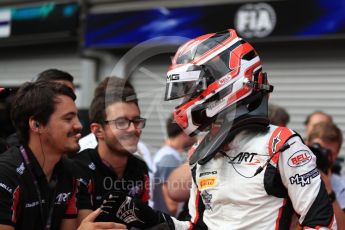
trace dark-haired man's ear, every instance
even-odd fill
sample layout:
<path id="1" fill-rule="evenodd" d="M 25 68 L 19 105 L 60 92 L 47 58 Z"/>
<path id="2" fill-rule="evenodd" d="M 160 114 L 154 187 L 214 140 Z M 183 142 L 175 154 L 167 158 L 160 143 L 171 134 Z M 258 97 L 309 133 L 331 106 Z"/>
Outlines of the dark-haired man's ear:
<path id="1" fill-rule="evenodd" d="M 40 127 L 41 127 L 40 123 L 32 118 L 29 118 L 29 126 L 32 131 L 38 133 L 40 132 Z"/>
<path id="2" fill-rule="evenodd" d="M 96 136 L 97 140 L 98 138 L 102 138 L 104 137 L 103 133 L 103 129 L 101 125 L 97 123 L 91 123 L 90 125 L 90 129 L 92 133 Z"/>

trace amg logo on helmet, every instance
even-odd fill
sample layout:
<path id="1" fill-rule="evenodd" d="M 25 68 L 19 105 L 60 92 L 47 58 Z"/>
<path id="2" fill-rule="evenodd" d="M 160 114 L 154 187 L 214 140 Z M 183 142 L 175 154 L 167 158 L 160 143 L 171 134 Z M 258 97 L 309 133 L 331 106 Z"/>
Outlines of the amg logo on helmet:
<path id="1" fill-rule="evenodd" d="M 167 80 L 172 81 L 181 79 L 179 78 L 179 74 L 172 74 L 168 76 L 167 79 Z"/>

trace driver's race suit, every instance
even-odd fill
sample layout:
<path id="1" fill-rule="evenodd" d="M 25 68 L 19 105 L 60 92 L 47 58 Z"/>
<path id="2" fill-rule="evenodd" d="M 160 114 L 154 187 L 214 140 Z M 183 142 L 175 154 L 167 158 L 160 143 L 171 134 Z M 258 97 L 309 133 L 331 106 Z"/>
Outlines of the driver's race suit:
<path id="1" fill-rule="evenodd" d="M 268 132 L 242 131 L 212 159 L 203 165 L 197 164 L 192 166 L 193 181 L 189 203 L 191 222 L 184 222 L 173 219 L 176 229 L 209 229 L 222 230 L 241 229 L 245 230 L 252 229 L 290 229 L 292 212 L 296 214 L 303 229 L 336 229 L 336 224 L 333 212 L 332 206 L 316 165 L 316 157 L 295 133 L 287 128 L 270 125 Z M 284 143 L 289 143 L 286 150 L 279 152 Z M 254 176 L 255 173 L 260 166 L 264 167 L 262 172 Z M 267 159 L 269 163 L 265 166 Z"/>

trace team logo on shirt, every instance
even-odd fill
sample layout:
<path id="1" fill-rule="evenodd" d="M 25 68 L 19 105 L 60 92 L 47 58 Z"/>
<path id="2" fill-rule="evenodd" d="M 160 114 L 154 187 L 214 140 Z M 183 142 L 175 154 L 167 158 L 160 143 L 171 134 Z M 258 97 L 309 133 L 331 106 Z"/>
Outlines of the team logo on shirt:
<path id="1" fill-rule="evenodd" d="M 31 208 L 39 205 L 41 203 L 38 201 L 33 201 L 35 202 L 27 203 L 25 204 L 25 208 Z M 42 203 L 45 203 L 43 201 L 45 200 L 42 200 Z"/>
<path id="2" fill-rule="evenodd" d="M 7 185 L 0 182 L 0 187 L 6 190 L 7 192 L 12 193 L 13 190 L 8 186 Z"/>
<path id="3" fill-rule="evenodd" d="M 288 178 L 290 179 L 290 183 L 293 184 L 301 185 L 303 188 L 306 184 L 310 184 L 312 179 L 318 176 L 319 174 L 319 172 L 317 168 L 314 169 L 306 173 L 301 175 L 297 174 L 295 176 Z"/>
<path id="4" fill-rule="evenodd" d="M 66 203 L 71 193 L 69 192 L 67 193 L 61 193 L 56 196 L 55 204 L 57 204 Z"/>
<path id="5" fill-rule="evenodd" d="M 96 168 L 95 164 L 92 162 L 87 166 L 92 170 L 95 170 Z"/>
<path id="6" fill-rule="evenodd" d="M 304 165 L 310 162 L 312 158 L 311 154 L 306 150 L 301 150 L 295 153 L 290 157 L 288 161 L 288 165 L 291 167 L 299 167 Z"/>
<path id="7" fill-rule="evenodd" d="M 217 178 L 218 177 L 212 176 L 208 177 L 207 177 L 200 179 L 199 180 L 199 184 L 198 182 L 199 188 L 200 189 L 212 188 L 216 186 Z"/>
<path id="8" fill-rule="evenodd" d="M 137 186 L 134 186 L 130 188 L 128 193 L 129 195 L 134 197 L 135 196 L 141 193 L 142 190 L 141 187 L 140 187 L 136 185 Z"/>
<path id="9" fill-rule="evenodd" d="M 16 172 L 21 175 L 24 173 L 25 167 L 23 162 L 22 162 L 19 167 L 16 168 Z"/>

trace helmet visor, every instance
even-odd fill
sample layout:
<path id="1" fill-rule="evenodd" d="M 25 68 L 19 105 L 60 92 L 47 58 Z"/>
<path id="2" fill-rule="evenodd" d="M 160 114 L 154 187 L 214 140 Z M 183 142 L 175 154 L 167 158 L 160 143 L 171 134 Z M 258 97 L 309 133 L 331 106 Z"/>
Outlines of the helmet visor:
<path id="1" fill-rule="evenodd" d="M 165 94 L 165 100 L 171 100 L 183 97 L 192 94 L 202 86 L 203 86 L 203 83 L 200 77 L 201 73 L 200 69 L 196 71 L 192 71 L 184 72 L 177 74 L 172 74 L 167 77 L 166 89 Z"/>

